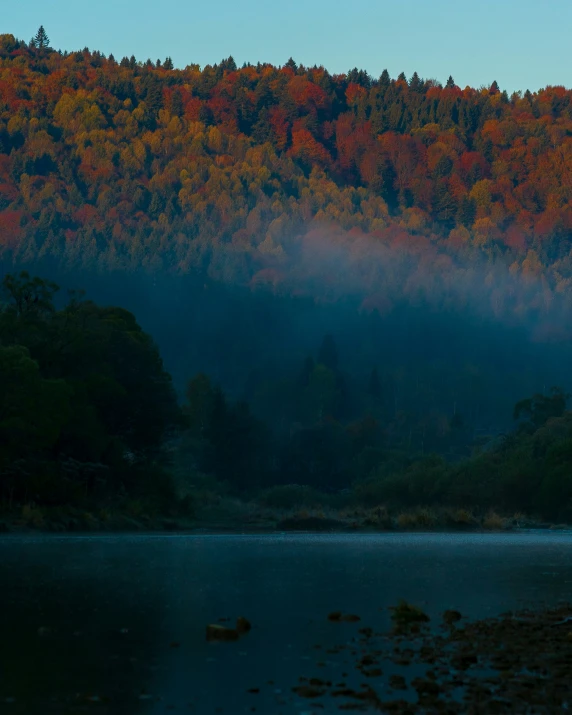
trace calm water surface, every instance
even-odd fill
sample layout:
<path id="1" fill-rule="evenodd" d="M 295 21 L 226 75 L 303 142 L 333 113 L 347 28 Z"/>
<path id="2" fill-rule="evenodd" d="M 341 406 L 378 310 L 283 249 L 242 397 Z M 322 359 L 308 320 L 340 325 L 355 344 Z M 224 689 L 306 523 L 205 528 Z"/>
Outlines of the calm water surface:
<path id="1" fill-rule="evenodd" d="M 332 645 L 351 642 L 360 626 L 369 625 L 380 631 L 390 628 L 388 607 L 403 598 L 423 607 L 436 620 L 445 608 L 456 608 L 470 618 L 487 617 L 507 610 L 572 600 L 572 535 L 565 533 L 526 533 L 520 534 L 251 535 L 47 536 L 5 537 L 0 542 L 0 712 L 21 715 L 83 713 L 142 715 L 170 712 L 209 713 L 319 713 L 337 711 L 337 706 L 320 700 L 325 710 L 291 692 L 301 675 L 357 684 L 363 681 L 347 651 L 336 655 L 325 652 Z M 204 626 L 227 616 L 233 620 L 241 614 L 252 620 L 253 630 L 236 643 L 206 643 Z M 361 624 L 333 624 L 326 617 L 333 609 L 361 615 Z M 382 679 L 369 683 L 382 693 L 387 686 Z"/>

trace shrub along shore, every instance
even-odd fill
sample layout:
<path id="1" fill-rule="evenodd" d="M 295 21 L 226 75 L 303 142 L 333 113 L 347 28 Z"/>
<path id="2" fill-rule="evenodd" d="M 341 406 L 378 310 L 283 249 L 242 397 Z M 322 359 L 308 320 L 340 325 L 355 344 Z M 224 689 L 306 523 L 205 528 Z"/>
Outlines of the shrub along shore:
<path id="1" fill-rule="evenodd" d="M 433 532 L 500 532 L 526 529 L 567 530 L 569 525 L 542 521 L 520 514 L 504 515 L 492 510 L 480 514 L 467 509 L 421 507 L 408 510 L 390 511 L 384 506 L 369 508 L 350 506 L 341 508 L 325 507 L 295 507 L 287 509 L 269 506 L 263 501 L 244 501 L 228 497 L 201 507 L 195 512 L 144 513 L 140 503 L 129 503 L 108 509 L 88 510 L 75 507 L 48 507 L 29 504 L 0 512 L 0 533 L 53 532 L 132 532 L 237 533 L 310 532 L 334 533 Z"/>

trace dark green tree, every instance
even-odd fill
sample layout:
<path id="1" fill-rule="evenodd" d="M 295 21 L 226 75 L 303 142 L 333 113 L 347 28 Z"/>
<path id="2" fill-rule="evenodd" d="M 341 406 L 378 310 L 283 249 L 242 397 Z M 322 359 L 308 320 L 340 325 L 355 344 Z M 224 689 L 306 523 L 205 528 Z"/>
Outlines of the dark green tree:
<path id="1" fill-rule="evenodd" d="M 145 79 L 144 84 L 146 88 L 145 97 L 145 101 L 148 109 L 152 115 L 156 115 L 163 106 L 163 96 L 161 83 L 154 74 L 149 74 Z"/>
<path id="2" fill-rule="evenodd" d="M 31 475 L 39 500 L 64 498 L 62 489 L 67 480 L 84 480 L 86 474 L 93 475 L 94 462 L 107 471 L 109 488 L 138 488 L 138 480 L 145 470 L 165 462 L 164 444 L 181 428 L 181 416 L 170 377 L 164 368 L 156 346 L 128 311 L 112 307 L 101 308 L 75 292 L 66 307 L 58 311 L 52 302 L 58 286 L 23 272 L 17 276 L 7 275 L 3 282 L 4 302 L 0 311 L 1 360 L 0 364 L 0 443 L 11 447 L 0 454 L 1 468 L 7 473 L 14 473 L 14 461 L 22 460 L 29 466 L 19 471 Z M 28 493 L 32 482 L 21 482 L 20 497 Z M 48 474 L 51 486 L 39 490 L 38 483 Z M 72 478 L 68 473 L 70 464 L 74 464 Z"/>
<path id="3" fill-rule="evenodd" d="M 437 184 L 435 190 L 435 209 L 437 217 L 445 226 L 452 226 L 457 209 L 456 202 L 445 179 L 440 179 Z"/>
<path id="4" fill-rule="evenodd" d="M 390 85 L 391 81 L 390 76 L 387 69 L 384 69 L 380 77 L 379 82 L 379 84 L 383 87 L 381 88 L 387 89 Z"/>
<path id="5" fill-rule="evenodd" d="M 182 117 L 184 113 L 184 107 L 181 92 L 177 87 L 173 91 L 171 98 L 171 114 L 180 117 Z"/>
<path id="6" fill-rule="evenodd" d="M 206 430 L 210 429 L 215 399 L 215 390 L 208 376 L 203 373 L 199 373 L 189 381 L 186 391 L 187 402 L 185 408 L 185 413 L 188 419 L 188 425 L 191 431 L 199 435 L 203 435 Z"/>
<path id="7" fill-rule="evenodd" d="M 423 83 L 419 76 L 417 72 L 415 71 L 412 76 L 410 80 L 409 85 L 412 90 L 417 92 L 422 90 L 423 86 Z"/>
<path id="8" fill-rule="evenodd" d="M 525 422 L 525 426 L 529 426 L 535 429 L 539 428 L 552 418 L 561 417 L 566 409 L 566 405 L 570 395 L 566 393 L 560 387 L 552 387 L 549 395 L 536 394 L 532 397 L 520 401 L 514 406 L 513 419 L 518 420 L 524 418 Z"/>
<path id="9" fill-rule="evenodd" d="M 38 30 L 36 34 L 32 39 L 30 44 L 37 49 L 42 50 L 49 46 L 49 38 L 42 24 Z"/>
<path id="10" fill-rule="evenodd" d="M 457 219 L 459 223 L 469 228 L 474 222 L 476 215 L 476 205 L 474 199 L 464 194 L 461 199 L 457 213 Z"/>
<path id="11" fill-rule="evenodd" d="M 227 71 L 231 72 L 236 71 L 237 68 L 236 63 L 233 57 L 229 56 L 228 58 L 222 60 L 219 65 L 219 69 L 223 71 Z"/>

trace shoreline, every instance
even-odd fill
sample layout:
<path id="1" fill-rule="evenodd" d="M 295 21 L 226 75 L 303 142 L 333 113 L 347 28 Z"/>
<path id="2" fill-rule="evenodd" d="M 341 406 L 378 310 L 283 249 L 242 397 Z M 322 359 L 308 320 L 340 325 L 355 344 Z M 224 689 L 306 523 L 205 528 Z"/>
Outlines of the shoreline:
<path id="1" fill-rule="evenodd" d="M 357 689 L 318 678 L 301 677 L 294 691 L 304 698 L 340 697 L 348 702 L 347 709 L 401 713 L 489 713 L 532 712 L 549 713 L 567 710 L 570 697 L 569 665 L 572 654 L 572 607 L 570 603 L 506 612 L 495 616 L 468 620 L 457 610 L 444 610 L 440 622 L 429 624 L 431 618 L 416 606 L 403 600 L 392 609 L 393 630 L 389 633 L 376 632 L 373 628 L 360 628 L 352 641 L 340 642 L 335 648 L 337 652 L 345 651 L 353 658 L 355 669 L 368 680 Z M 389 663 L 397 672 L 386 676 Z"/>
<path id="2" fill-rule="evenodd" d="M 296 533 L 346 534 L 421 533 L 498 533 L 535 531 L 554 532 L 572 531 L 572 525 L 561 523 L 553 523 L 529 518 L 501 517 L 495 513 L 493 519 L 489 516 L 455 523 L 451 521 L 436 523 L 415 519 L 415 512 L 403 512 L 396 516 L 384 518 L 382 522 L 374 523 L 367 519 L 349 521 L 328 516 L 274 514 L 272 518 L 258 520 L 239 518 L 235 515 L 221 514 L 214 518 L 210 515 L 191 517 L 175 517 L 167 515 L 143 515 L 133 516 L 119 512 L 107 515 L 104 519 L 90 512 L 72 508 L 61 510 L 55 515 L 46 510 L 29 510 L 23 514 L 13 513 L 0 514 L 0 536 L 38 533 L 53 534 L 81 533 L 98 534 L 176 533 L 183 534 L 233 534 L 240 535 Z"/>

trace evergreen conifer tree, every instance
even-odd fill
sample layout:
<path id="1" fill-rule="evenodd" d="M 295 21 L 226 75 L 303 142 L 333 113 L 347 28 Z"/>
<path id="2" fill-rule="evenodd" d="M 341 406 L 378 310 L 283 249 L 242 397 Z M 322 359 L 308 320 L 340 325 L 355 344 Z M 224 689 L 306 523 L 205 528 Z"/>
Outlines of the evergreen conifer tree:
<path id="1" fill-rule="evenodd" d="M 183 101 L 180 89 L 176 88 L 173 91 L 171 98 L 171 114 L 179 117 L 183 116 L 184 112 L 184 108 Z"/>
<path id="2" fill-rule="evenodd" d="M 49 38 L 42 24 L 38 30 L 36 34 L 32 39 L 30 43 L 33 47 L 41 50 L 47 48 L 49 45 Z"/>
<path id="3" fill-rule="evenodd" d="M 414 91 L 419 91 L 423 88 L 423 84 L 416 70 L 413 74 L 409 83 L 410 88 Z"/>

